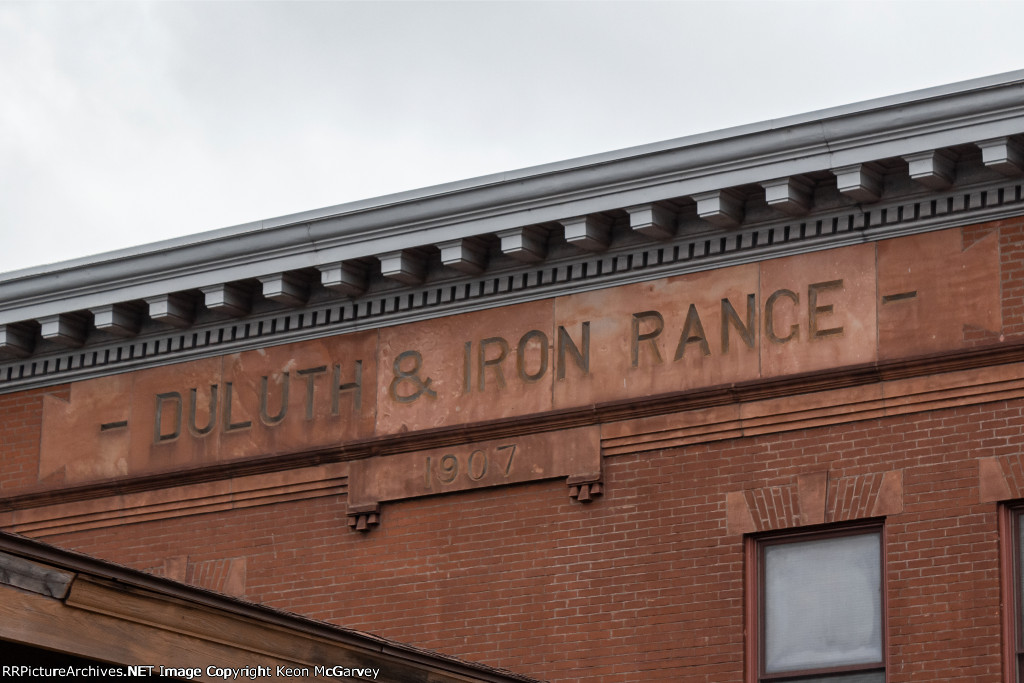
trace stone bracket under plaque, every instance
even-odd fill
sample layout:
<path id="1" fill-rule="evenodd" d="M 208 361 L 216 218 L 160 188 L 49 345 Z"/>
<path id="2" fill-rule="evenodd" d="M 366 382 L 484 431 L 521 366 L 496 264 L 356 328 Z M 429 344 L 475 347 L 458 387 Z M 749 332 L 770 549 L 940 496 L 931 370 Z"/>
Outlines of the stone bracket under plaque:
<path id="1" fill-rule="evenodd" d="M 566 477 L 572 498 L 586 503 L 602 491 L 600 432 L 598 425 L 563 430 L 513 436 L 426 450 L 376 456 L 351 462 L 348 484 L 348 524 L 352 530 L 366 531 L 379 524 L 382 503 L 420 497 Z"/>
<path id="2" fill-rule="evenodd" d="M 349 527 L 356 531 L 365 532 L 370 531 L 372 527 L 379 525 L 380 521 L 380 506 L 377 502 L 372 504 L 349 506 L 347 512 Z"/>
<path id="3" fill-rule="evenodd" d="M 603 486 L 601 472 L 569 476 L 566 483 L 569 488 L 569 494 L 571 498 L 581 503 L 591 503 L 595 497 L 600 497 L 603 493 Z"/>

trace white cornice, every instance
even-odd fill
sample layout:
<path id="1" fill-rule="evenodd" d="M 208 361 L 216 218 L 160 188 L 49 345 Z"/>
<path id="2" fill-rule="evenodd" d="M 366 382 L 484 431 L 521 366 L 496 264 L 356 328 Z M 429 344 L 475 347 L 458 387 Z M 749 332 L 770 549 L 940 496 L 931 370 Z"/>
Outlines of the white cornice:
<path id="1" fill-rule="evenodd" d="M 635 233 L 634 217 L 650 218 L 657 212 L 641 211 L 619 217 L 609 229 L 608 248 L 580 249 L 567 242 L 556 247 L 543 261 L 521 262 L 512 257 L 428 282 L 400 283 L 385 275 L 364 290 L 358 271 L 346 279 L 339 272 L 329 271 L 330 286 L 313 299 L 290 304 L 267 298 L 254 301 L 252 283 L 210 288 L 201 294 L 206 310 L 197 309 L 198 293 L 168 295 L 148 301 L 150 321 L 140 321 L 138 304 L 92 310 L 95 331 L 83 330 L 81 313 L 56 316 L 35 332 L 47 342 L 34 344 L 25 325 L 0 325 L 0 345 L 8 358 L 0 360 L 0 394 L 190 360 L 417 321 L 683 274 L 1024 215 L 1024 176 L 1009 178 L 962 163 L 967 180 L 945 192 L 923 191 L 908 178 L 904 181 L 911 191 L 867 207 L 844 202 L 794 218 L 759 220 L 727 232 L 706 226 L 702 232 L 690 232 L 696 220 L 671 237 L 654 241 Z M 755 217 L 774 214 L 764 205 L 754 208 Z M 971 176 L 985 177 L 985 181 L 969 182 Z M 971 161 L 981 164 L 980 152 Z M 828 200 L 819 192 L 820 205 Z"/>
<path id="2" fill-rule="evenodd" d="M 694 197 L 745 187 L 756 187 L 782 179 L 816 174 L 1024 134 L 1024 70 L 846 106 L 407 192 L 228 228 L 86 258 L 0 275 L 0 326 L 28 322 L 208 288 L 245 280 L 278 278 L 285 273 L 355 262 L 362 268 L 368 260 L 480 238 L 491 238 L 506 231 L 548 229 L 561 223 L 642 206 L 679 207 L 694 203 Z M 717 227 L 740 228 L 743 221 L 733 218 Z"/>

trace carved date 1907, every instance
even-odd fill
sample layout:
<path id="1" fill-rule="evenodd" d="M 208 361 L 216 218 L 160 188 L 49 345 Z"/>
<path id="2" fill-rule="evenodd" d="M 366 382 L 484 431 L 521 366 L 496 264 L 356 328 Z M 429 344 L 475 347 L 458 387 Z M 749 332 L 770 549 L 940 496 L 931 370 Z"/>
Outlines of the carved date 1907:
<path id="1" fill-rule="evenodd" d="M 424 472 L 424 485 L 427 490 L 433 490 L 435 478 L 442 487 L 453 484 L 461 474 L 474 483 L 482 480 L 490 473 L 500 472 L 500 478 L 508 479 L 512 469 L 517 443 L 494 446 L 493 450 L 477 448 L 468 453 L 448 453 L 438 458 L 427 455 Z"/>

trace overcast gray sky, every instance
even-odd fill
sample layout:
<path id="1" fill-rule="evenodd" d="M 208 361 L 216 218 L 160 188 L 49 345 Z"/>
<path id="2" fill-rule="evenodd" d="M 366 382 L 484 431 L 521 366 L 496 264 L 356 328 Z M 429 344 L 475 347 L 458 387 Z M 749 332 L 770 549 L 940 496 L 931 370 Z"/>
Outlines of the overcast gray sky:
<path id="1" fill-rule="evenodd" d="M 1024 2 L 271 2 L 0 2 L 0 272 L 32 266 L 379 195 L 784 116 L 1024 67 Z"/>

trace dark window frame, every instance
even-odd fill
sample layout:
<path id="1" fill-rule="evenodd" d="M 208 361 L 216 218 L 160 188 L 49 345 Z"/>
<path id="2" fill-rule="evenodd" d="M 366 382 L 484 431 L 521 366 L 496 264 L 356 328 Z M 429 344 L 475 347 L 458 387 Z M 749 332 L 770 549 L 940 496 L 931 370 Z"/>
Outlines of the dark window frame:
<path id="1" fill-rule="evenodd" d="M 887 603 L 887 585 L 886 530 L 883 521 L 873 519 L 853 523 L 779 530 L 774 532 L 747 536 L 745 540 L 745 607 L 747 683 L 796 683 L 809 677 L 887 671 L 888 658 Z M 881 595 L 881 662 L 771 673 L 765 673 L 765 606 L 766 594 L 764 549 L 769 546 L 869 534 L 878 534 L 879 544 Z"/>
<path id="2" fill-rule="evenodd" d="M 1024 502 L 1018 501 L 1000 506 L 998 521 L 1000 542 L 1000 581 L 1002 609 L 1003 657 L 1003 678 L 1006 683 L 1024 683 L 1024 588 L 1021 583 L 1024 578 L 1024 546 L 1020 536 L 1024 522 Z"/>

